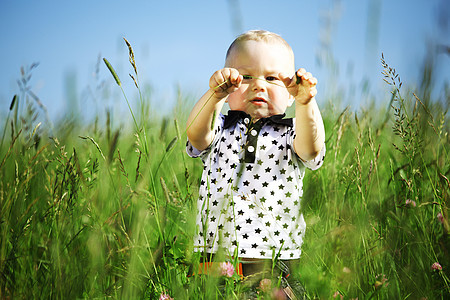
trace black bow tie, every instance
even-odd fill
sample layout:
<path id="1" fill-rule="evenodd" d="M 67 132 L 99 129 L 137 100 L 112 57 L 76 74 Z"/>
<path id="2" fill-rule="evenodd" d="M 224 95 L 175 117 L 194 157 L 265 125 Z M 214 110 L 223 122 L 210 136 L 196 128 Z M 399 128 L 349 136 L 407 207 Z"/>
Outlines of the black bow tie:
<path id="1" fill-rule="evenodd" d="M 230 127 L 234 125 L 240 120 L 246 118 L 250 119 L 251 121 L 252 117 L 246 113 L 242 111 L 232 110 L 231 109 L 225 117 L 224 126 L 225 129 Z M 275 124 L 279 124 L 288 126 L 292 127 L 293 125 L 293 119 L 291 118 L 284 118 L 286 114 L 277 114 L 279 115 L 274 115 L 267 118 L 263 118 L 257 121 L 256 123 L 261 122 L 261 124 L 263 124 L 267 122 L 271 122 Z"/>

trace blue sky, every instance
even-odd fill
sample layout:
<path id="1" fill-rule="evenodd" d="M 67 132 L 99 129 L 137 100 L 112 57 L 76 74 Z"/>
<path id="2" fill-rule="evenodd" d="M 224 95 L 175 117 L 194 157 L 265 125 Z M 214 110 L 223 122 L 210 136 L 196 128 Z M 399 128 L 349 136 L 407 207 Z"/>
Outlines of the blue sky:
<path id="1" fill-rule="evenodd" d="M 39 61 L 39 66 L 32 71 L 31 88 L 40 98 L 52 117 L 58 117 L 67 107 L 67 90 L 75 90 L 79 104 L 86 110 L 92 106 L 85 92 L 89 87 L 93 90 L 98 83 L 103 82 L 109 92 L 101 97 L 122 99 L 120 90 L 115 88 L 113 80 L 102 61 L 96 78 L 94 75 L 98 58 L 105 57 L 112 63 L 124 83 L 128 95 L 134 100 L 134 86 L 128 75 L 132 70 L 128 62 L 128 50 L 121 37 L 126 37 L 134 48 L 141 84 L 149 84 L 153 90 L 152 101 L 162 108 L 170 108 L 174 103 L 176 86 L 180 86 L 183 92 L 198 98 L 207 88 L 209 78 L 214 71 L 222 67 L 226 49 L 238 33 L 251 29 L 265 29 L 279 33 L 290 43 L 296 56 L 296 67 L 305 67 L 319 78 L 318 102 L 344 89 L 344 101 L 355 107 L 365 104 L 363 99 L 347 90 L 360 89 L 363 78 L 369 78 L 372 93 L 384 87 L 381 74 L 380 57 L 382 52 L 390 65 L 396 68 L 405 84 L 416 85 L 427 47 L 431 43 L 450 44 L 450 24 L 438 27 L 438 20 L 449 20 L 450 6 L 446 0 L 369 0 L 277 1 L 255 0 L 146 1 L 142 0 L 130 1 L 48 1 L 0 0 L 0 35 L 2 42 L 0 49 L 0 116 L 7 111 L 13 95 L 20 92 L 16 82 L 20 75 L 20 68 Z M 438 58 L 438 82 L 450 81 L 450 55 L 440 54 Z M 335 64 L 323 64 L 324 53 L 331 53 Z M 67 85 L 68 77 L 72 83 L 71 88 Z"/>

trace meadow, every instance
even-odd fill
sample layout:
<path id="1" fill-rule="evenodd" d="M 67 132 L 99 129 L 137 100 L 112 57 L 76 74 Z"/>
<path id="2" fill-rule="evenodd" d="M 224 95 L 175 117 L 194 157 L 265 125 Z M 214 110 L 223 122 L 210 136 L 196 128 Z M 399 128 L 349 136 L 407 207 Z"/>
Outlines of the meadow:
<path id="1" fill-rule="evenodd" d="M 101 67 L 110 69 L 115 90 L 128 105 L 129 111 L 119 119 L 107 110 L 99 110 L 90 122 L 74 118 L 51 126 L 45 122 L 45 107 L 26 85 L 33 67 L 22 71 L 22 86 L 3 118 L 0 152 L 0 299 L 76 299 L 81 298 L 148 299 L 240 299 L 248 286 L 246 280 L 238 277 L 191 276 L 201 257 L 194 253 L 191 240 L 195 231 L 196 198 L 202 168 L 200 159 L 190 159 L 185 152 L 185 127 L 187 115 L 194 100 L 180 91 L 173 111 L 169 116 L 157 115 L 157 106 L 140 87 L 138 72 L 131 45 L 128 44 L 131 79 L 122 82 L 106 58 Z M 448 213 L 450 194 L 449 89 L 444 102 L 433 99 L 426 83 L 414 89 L 402 83 L 399 75 L 382 57 L 383 75 L 389 92 L 380 91 L 368 107 L 355 110 L 339 107 L 337 99 L 325 99 L 321 108 L 325 124 L 327 153 L 323 167 L 306 175 L 302 208 L 308 226 L 300 264 L 293 272 L 305 287 L 305 299 L 448 299 L 450 295 L 450 246 Z M 136 86 L 138 96 L 132 98 L 123 91 L 123 84 Z"/>

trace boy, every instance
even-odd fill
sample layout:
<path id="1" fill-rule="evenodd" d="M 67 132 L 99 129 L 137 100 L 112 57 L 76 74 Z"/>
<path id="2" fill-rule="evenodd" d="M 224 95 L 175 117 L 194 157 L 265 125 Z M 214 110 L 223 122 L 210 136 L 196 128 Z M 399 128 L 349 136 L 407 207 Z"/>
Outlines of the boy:
<path id="1" fill-rule="evenodd" d="M 324 144 L 325 134 L 322 118 L 315 99 L 317 79 L 303 69 L 295 72 L 293 51 L 286 41 L 276 34 L 265 31 L 258 30 L 247 32 L 239 36 L 228 49 L 224 68 L 215 72 L 210 79 L 210 88 L 195 105 L 187 120 L 187 152 L 192 157 L 201 157 L 204 167 L 199 194 L 197 224 L 199 231 L 193 245 L 201 252 L 216 253 L 222 248 L 229 257 L 238 256 L 243 265 L 244 276 L 263 270 L 264 263 L 275 258 L 283 261 L 298 259 L 306 225 L 300 210 L 303 177 L 306 167 L 314 170 L 322 166 L 325 150 Z M 295 119 L 283 119 L 286 109 L 295 102 Z M 230 108 L 227 116 L 219 114 L 226 101 Z"/>

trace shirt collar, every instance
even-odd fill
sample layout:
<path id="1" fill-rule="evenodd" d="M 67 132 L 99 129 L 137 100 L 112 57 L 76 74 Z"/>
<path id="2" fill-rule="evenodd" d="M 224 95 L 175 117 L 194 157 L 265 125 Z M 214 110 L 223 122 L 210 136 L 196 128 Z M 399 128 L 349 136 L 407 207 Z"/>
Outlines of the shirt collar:
<path id="1" fill-rule="evenodd" d="M 232 110 L 231 109 L 225 117 L 224 123 L 224 127 L 225 129 L 230 127 L 236 124 L 238 121 L 247 117 L 250 121 L 251 120 L 251 116 L 246 113 L 242 111 Z M 276 124 L 285 125 L 291 127 L 293 126 L 293 119 L 291 118 L 284 118 L 286 114 L 282 114 L 274 115 L 267 118 L 263 118 L 257 121 L 257 122 L 261 122 L 263 124 L 267 122 L 270 122 Z"/>

